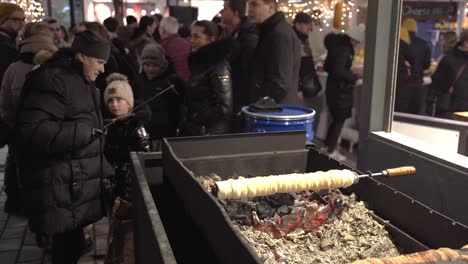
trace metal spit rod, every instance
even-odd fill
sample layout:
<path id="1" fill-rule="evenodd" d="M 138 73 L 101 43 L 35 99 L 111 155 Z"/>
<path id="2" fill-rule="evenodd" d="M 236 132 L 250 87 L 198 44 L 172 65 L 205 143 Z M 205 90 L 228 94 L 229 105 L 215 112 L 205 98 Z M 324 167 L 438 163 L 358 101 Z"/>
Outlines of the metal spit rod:
<path id="1" fill-rule="evenodd" d="M 370 172 L 366 174 L 358 175 L 356 174 L 352 183 L 352 184 L 356 184 L 359 180 L 363 178 L 381 176 L 392 177 L 403 176 L 412 174 L 416 173 L 416 168 L 412 166 L 405 166 L 403 167 L 393 168 L 374 173 Z M 220 190 L 218 185 L 222 182 L 217 182 L 213 187 L 211 191 L 217 197 L 219 197 Z M 267 196 L 275 193 L 280 193 L 284 191 L 278 186 L 277 188 L 271 188 L 279 191 L 270 192 L 269 190 Z M 299 186 L 296 191 L 303 191 L 307 190 L 307 187 Z M 235 185 L 230 184 L 231 188 L 239 188 Z M 226 194 L 223 193 L 223 198 L 225 194 L 229 197 L 232 193 Z M 252 181 L 248 184 L 254 184 Z M 239 194 L 234 197 L 238 198 Z M 341 187 L 346 187 L 345 185 Z M 251 196 L 246 196 L 249 197 Z"/>
<path id="2" fill-rule="evenodd" d="M 391 177 L 404 176 L 414 174 L 416 173 L 416 168 L 413 166 L 401 166 L 403 167 L 392 168 L 383 170 L 380 172 L 374 172 L 376 173 L 368 172 L 367 174 L 357 175 L 354 181 L 354 185 L 355 184 L 362 178 L 373 177 L 382 176 Z"/>

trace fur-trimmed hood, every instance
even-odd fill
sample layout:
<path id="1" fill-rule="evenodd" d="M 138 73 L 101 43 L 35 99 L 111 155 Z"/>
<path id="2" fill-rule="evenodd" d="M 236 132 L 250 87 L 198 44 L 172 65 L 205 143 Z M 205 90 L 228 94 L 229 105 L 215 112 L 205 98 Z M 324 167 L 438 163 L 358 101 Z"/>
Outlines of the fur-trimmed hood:
<path id="1" fill-rule="evenodd" d="M 189 57 L 189 65 L 191 72 L 196 71 L 203 70 L 207 67 L 211 66 L 222 60 L 229 59 L 234 46 L 234 42 L 230 37 L 225 39 L 219 40 L 209 44 L 190 54 Z"/>
<path id="2" fill-rule="evenodd" d="M 324 44 L 328 51 L 338 47 L 342 47 L 345 46 L 350 48 L 353 49 L 353 47 L 351 43 L 351 39 L 348 35 L 344 34 L 341 34 L 331 33 L 327 35 L 326 35 L 324 39 Z"/>

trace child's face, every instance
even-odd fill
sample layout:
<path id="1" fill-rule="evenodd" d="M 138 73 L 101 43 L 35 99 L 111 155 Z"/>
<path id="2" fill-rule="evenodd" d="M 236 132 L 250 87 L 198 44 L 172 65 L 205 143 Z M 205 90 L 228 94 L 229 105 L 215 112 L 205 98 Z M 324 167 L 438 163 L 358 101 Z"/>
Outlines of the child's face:
<path id="1" fill-rule="evenodd" d="M 117 98 L 112 98 L 108 100 L 107 105 L 110 112 L 113 116 L 117 118 L 122 117 L 128 114 L 129 113 L 130 107 L 127 101 L 121 98 L 115 97 Z"/>
<path id="2" fill-rule="evenodd" d="M 157 78 L 161 73 L 161 67 L 158 65 L 151 63 L 145 63 L 143 66 L 143 70 L 146 75 L 146 77 L 150 80 Z"/>

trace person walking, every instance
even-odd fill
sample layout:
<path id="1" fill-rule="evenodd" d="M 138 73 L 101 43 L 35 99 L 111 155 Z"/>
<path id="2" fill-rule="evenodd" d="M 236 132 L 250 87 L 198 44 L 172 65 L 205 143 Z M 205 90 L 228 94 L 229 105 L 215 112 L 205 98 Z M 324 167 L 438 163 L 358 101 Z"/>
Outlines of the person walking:
<path id="1" fill-rule="evenodd" d="M 339 137 L 345 121 L 347 118 L 351 117 L 353 104 L 353 94 L 354 86 L 359 77 L 360 73 L 352 72 L 351 68 L 354 55 L 354 47 L 364 40 L 364 26 L 351 27 L 347 34 L 337 34 L 331 33 L 324 39 L 328 52 L 324 65 L 324 69 L 328 74 L 326 96 L 326 101 L 331 115 L 332 121 L 327 132 L 325 143 L 326 147 L 325 150 L 329 151 L 331 157 L 341 161 L 346 159 L 336 148 Z"/>

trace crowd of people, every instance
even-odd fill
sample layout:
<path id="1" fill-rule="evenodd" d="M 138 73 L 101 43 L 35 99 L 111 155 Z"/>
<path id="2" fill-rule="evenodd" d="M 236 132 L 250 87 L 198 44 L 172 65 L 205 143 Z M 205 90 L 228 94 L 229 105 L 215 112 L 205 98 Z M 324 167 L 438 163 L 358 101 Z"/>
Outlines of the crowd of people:
<path id="1" fill-rule="evenodd" d="M 22 213 L 28 218 L 30 228 L 37 236 L 38 245 L 50 250 L 53 263 L 76 263 L 89 244 L 85 230 L 105 215 L 112 214 L 107 263 L 131 263 L 131 239 L 125 239 L 132 231 L 131 211 L 133 195 L 129 151 L 160 151 L 162 137 L 197 136 L 242 132 L 241 108 L 269 96 L 278 104 L 300 105 L 303 98 L 316 96 L 321 89 L 316 72 L 308 36 L 312 29 L 313 20 L 308 14 L 298 13 L 291 26 L 277 9 L 275 0 L 225 0 L 219 23 L 203 20 L 194 22 L 189 28 L 180 26 L 175 17 L 144 16 L 138 21 L 133 16 L 126 17 L 126 27 L 113 17 L 109 17 L 101 24 L 97 22 L 83 22 L 66 31 L 57 19 L 46 18 L 39 22 L 25 24 L 25 13 L 17 4 L 0 3 L 0 145 L 8 145 L 5 179 L 7 198 L 4 210 L 9 213 Z M 329 76 L 327 83 L 327 99 L 333 119 L 326 141 L 327 150 L 333 155 L 343 122 L 351 115 L 353 86 L 362 73 L 351 71 L 355 45 L 363 41 L 364 28 L 353 28 L 347 33 L 333 33 L 325 39 L 329 54 L 323 65 Z"/>

